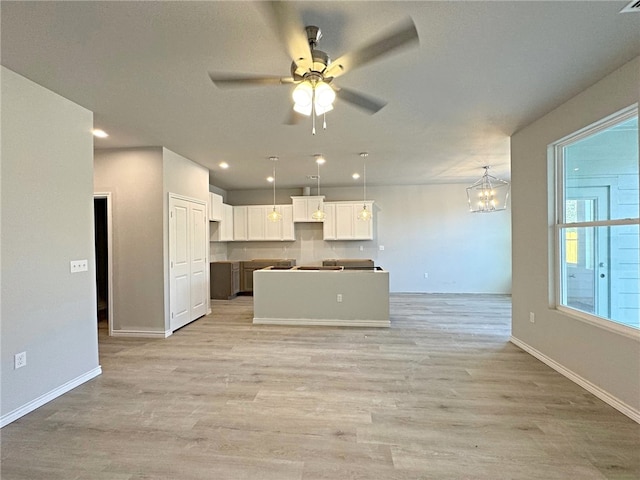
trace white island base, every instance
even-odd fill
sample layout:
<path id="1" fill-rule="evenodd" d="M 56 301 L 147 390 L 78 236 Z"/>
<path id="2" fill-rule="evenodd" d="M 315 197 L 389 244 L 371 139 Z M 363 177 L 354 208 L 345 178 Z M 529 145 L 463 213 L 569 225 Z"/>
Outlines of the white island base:
<path id="1" fill-rule="evenodd" d="M 269 268 L 253 271 L 254 299 L 254 324 L 337 326 L 390 327 L 389 306 L 389 276 L 387 271 L 374 269 L 364 270 L 309 270 L 297 267 L 292 269 L 282 270 Z"/>

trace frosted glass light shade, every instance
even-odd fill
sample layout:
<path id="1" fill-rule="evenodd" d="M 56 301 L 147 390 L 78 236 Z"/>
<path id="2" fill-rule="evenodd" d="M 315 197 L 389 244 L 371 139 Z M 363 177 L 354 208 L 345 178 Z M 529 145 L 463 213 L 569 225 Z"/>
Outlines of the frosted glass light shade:
<path id="1" fill-rule="evenodd" d="M 314 96 L 313 87 L 308 81 L 304 81 L 297 85 L 292 94 L 292 97 L 294 101 L 294 110 L 297 112 L 308 116 L 311 115 L 312 110 L 313 94 Z"/>
<path id="2" fill-rule="evenodd" d="M 331 86 L 324 82 L 318 82 L 315 87 L 315 107 L 317 115 L 321 115 L 333 109 L 333 103 L 336 97 L 336 93 Z"/>

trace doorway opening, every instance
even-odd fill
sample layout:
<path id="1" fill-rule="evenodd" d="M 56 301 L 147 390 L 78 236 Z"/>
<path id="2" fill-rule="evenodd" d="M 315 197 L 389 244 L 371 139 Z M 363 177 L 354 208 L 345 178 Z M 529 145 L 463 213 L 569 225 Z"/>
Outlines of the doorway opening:
<path id="1" fill-rule="evenodd" d="M 103 333 L 108 335 L 112 335 L 113 329 L 113 299 L 112 276 L 111 209 L 111 198 L 110 193 L 96 193 L 94 196 L 94 228 L 95 248 L 96 270 L 96 294 L 97 302 L 96 307 L 99 333 Z"/>

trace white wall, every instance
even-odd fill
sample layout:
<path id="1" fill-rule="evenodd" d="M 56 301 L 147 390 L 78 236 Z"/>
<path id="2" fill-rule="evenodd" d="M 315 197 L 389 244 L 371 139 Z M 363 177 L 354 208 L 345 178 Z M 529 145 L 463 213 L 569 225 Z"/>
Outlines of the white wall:
<path id="1" fill-rule="evenodd" d="M 367 198 L 374 200 L 374 239 L 370 241 L 322 241 L 322 224 L 300 223 L 295 225 L 296 242 L 229 242 L 227 248 L 228 260 L 248 260 L 254 258 L 296 258 L 298 265 L 317 265 L 326 258 L 370 258 L 390 272 L 390 291 L 395 292 L 468 293 L 511 293 L 511 227 L 510 210 L 486 214 L 473 214 L 468 211 L 465 184 L 367 187 Z M 236 205 L 272 202 L 271 191 L 228 191 L 229 203 Z M 326 196 L 326 201 L 355 200 L 362 198 L 362 188 L 324 188 L 321 193 Z M 280 203 L 292 203 L 288 195 L 300 195 L 300 190 L 285 190 L 278 193 L 276 201 Z"/>
<path id="2" fill-rule="evenodd" d="M 584 322 L 554 309 L 552 296 L 553 206 L 553 183 L 547 157 L 547 146 L 551 143 L 637 102 L 639 98 L 640 72 L 640 56 L 561 106 L 515 134 L 512 138 L 513 275 L 513 310 L 512 331 L 514 339 L 530 351 L 589 388 L 600 396 L 635 418 L 640 420 L 640 339 L 621 335 Z M 529 323 L 529 312 L 535 313 L 535 323 Z"/>
<path id="3" fill-rule="evenodd" d="M 2 137 L 1 193 L 2 257 L 1 282 L 1 397 L 0 424 L 4 425 L 101 372 L 98 362 L 92 175 L 93 163 L 92 113 L 3 67 L 1 71 L 1 125 Z M 88 259 L 89 271 L 71 274 L 69 261 Z M 27 352 L 27 366 L 14 370 L 14 353 Z"/>

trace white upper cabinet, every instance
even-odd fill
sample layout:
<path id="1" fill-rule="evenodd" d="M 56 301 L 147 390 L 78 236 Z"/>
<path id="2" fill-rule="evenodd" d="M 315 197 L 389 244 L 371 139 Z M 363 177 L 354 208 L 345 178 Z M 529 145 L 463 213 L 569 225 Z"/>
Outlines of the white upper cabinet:
<path id="1" fill-rule="evenodd" d="M 223 217 L 223 199 L 221 195 L 209 192 L 209 221 L 222 221 Z"/>
<path id="2" fill-rule="evenodd" d="M 248 240 L 247 221 L 247 206 L 233 206 L 233 241 L 244 241 Z"/>
<path id="3" fill-rule="evenodd" d="M 293 222 L 322 222 L 322 220 L 316 220 L 312 218 L 312 214 L 317 210 L 319 205 L 322 207 L 325 196 L 292 196 L 293 214 Z"/>
<path id="4" fill-rule="evenodd" d="M 253 205 L 247 206 L 233 207 L 234 213 L 234 241 L 291 241 L 295 240 L 291 205 L 276 205 L 276 211 L 282 215 L 281 219 L 275 223 L 271 221 L 266 217 L 273 209 L 273 205 Z M 242 225 L 238 225 L 237 222 L 242 222 Z"/>
<path id="5" fill-rule="evenodd" d="M 218 222 L 210 223 L 210 237 L 211 241 L 224 242 L 229 241 L 233 241 L 234 237 L 233 227 L 234 223 L 233 218 L 233 207 L 223 203 L 222 206 L 222 220 Z"/>
<path id="6" fill-rule="evenodd" d="M 323 228 L 323 236 L 324 240 L 373 240 L 373 219 L 363 220 L 358 220 L 358 213 L 363 207 L 363 201 L 348 201 L 343 202 L 324 202 L 325 218 Z M 365 201 L 368 211 L 373 212 L 373 201 Z"/>

